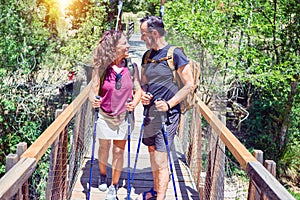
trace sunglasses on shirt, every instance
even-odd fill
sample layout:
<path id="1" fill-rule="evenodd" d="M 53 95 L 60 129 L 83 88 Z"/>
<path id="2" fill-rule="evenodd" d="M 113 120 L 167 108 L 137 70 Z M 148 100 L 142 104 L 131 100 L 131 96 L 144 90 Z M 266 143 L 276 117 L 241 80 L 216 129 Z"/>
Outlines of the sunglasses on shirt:
<path id="1" fill-rule="evenodd" d="M 118 90 L 122 87 L 120 86 L 122 86 L 121 81 L 122 76 L 121 73 L 117 73 L 119 74 L 116 74 L 116 77 L 115 82 L 116 80 L 115 89 Z"/>

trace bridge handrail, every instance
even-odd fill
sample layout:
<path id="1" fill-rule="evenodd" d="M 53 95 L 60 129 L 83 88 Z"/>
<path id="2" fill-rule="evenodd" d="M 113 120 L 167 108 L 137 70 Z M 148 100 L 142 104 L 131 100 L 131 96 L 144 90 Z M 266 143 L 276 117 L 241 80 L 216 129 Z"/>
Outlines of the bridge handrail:
<path id="1" fill-rule="evenodd" d="M 17 189 L 21 187 L 28 179 L 34 171 L 38 162 L 53 142 L 57 139 L 59 135 L 87 99 L 90 88 L 90 83 L 77 97 L 56 119 L 26 151 L 21 155 L 21 160 L 4 175 L 0 180 L 0 199 L 8 199 L 13 196 Z M 197 104 L 196 108 L 198 112 L 202 114 L 207 121 L 237 160 L 248 175 L 269 199 L 281 199 L 288 200 L 294 198 L 259 161 L 256 160 L 244 146 L 231 132 L 198 97 L 197 100 Z"/>
<path id="2" fill-rule="evenodd" d="M 75 99 L 56 119 L 38 138 L 22 155 L 21 158 L 35 158 L 37 163 L 38 162 L 40 158 L 44 155 L 46 151 L 59 135 L 64 129 L 77 112 L 80 110 L 82 104 L 87 100 L 90 88 L 91 82 Z"/>
<path id="3" fill-rule="evenodd" d="M 296 200 L 279 182 L 260 162 L 255 159 L 255 158 L 245 147 L 233 134 L 226 126 L 226 125 L 219 120 L 208 107 L 202 101 L 199 96 L 196 98 L 199 111 L 204 117 L 223 142 L 239 163 L 242 168 L 255 183 L 257 187 L 261 189 L 268 198 L 274 200 Z"/>
<path id="4" fill-rule="evenodd" d="M 25 183 L 35 170 L 37 164 L 40 159 L 46 152 L 46 151 L 58 137 L 59 135 L 64 129 L 77 112 L 81 109 L 81 107 L 87 99 L 91 84 L 91 81 L 74 100 L 37 139 L 21 156 L 21 160 L 14 165 L 0 180 L 0 199 L 9 199 L 16 193 L 17 189 L 21 188 L 24 183 Z"/>

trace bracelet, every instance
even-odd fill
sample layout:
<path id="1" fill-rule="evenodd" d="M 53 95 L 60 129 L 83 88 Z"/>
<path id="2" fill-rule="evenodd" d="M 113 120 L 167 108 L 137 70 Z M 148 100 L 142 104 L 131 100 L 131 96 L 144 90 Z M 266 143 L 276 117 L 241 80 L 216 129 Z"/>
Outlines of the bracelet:
<path id="1" fill-rule="evenodd" d="M 165 103 L 166 103 L 168 107 L 168 111 L 170 111 L 170 109 L 171 109 L 169 104 L 166 100 Z"/>

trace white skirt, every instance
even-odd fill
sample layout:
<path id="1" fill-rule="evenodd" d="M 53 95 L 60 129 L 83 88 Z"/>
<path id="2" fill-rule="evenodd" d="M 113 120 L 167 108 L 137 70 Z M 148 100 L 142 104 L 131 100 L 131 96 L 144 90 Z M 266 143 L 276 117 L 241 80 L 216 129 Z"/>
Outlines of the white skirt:
<path id="1" fill-rule="evenodd" d="M 99 110 L 99 111 L 96 130 L 97 134 L 97 139 L 102 139 L 123 140 L 127 140 L 128 134 L 128 119 L 127 112 L 120 114 L 122 115 L 114 116 L 110 116 L 106 114 L 100 109 Z M 134 127 L 134 116 L 131 125 L 131 133 Z"/>

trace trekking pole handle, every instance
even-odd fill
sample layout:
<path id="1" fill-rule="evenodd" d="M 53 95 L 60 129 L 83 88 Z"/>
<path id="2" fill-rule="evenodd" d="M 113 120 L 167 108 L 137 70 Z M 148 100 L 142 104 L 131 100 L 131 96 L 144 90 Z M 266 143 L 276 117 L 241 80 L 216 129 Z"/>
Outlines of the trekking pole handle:
<path id="1" fill-rule="evenodd" d="M 149 109 L 149 105 L 144 105 L 144 109 L 143 114 L 145 117 L 147 114 Z M 147 95 L 153 96 L 150 92 L 146 92 Z"/>
<path id="2" fill-rule="evenodd" d="M 99 112 L 99 107 L 97 107 L 96 109 L 95 107 L 95 112 Z M 101 97 L 97 95 L 96 98 L 96 99 L 100 99 Z"/>
<path id="3" fill-rule="evenodd" d="M 127 110 L 128 116 L 128 122 L 131 123 L 133 122 L 132 115 L 132 111 Z M 131 100 L 129 97 L 127 100 L 127 103 L 130 103 L 131 101 Z"/>
<path id="4" fill-rule="evenodd" d="M 131 98 L 128 98 L 127 101 L 127 103 L 130 103 L 131 102 Z M 127 111 L 129 112 L 130 115 L 131 113 L 131 111 Z"/>
<path id="5" fill-rule="evenodd" d="M 165 113 L 161 111 L 162 112 L 158 112 L 160 113 L 161 120 L 164 125 L 165 121 Z M 164 101 L 164 99 L 160 98 L 155 99 L 158 101 Z"/>

